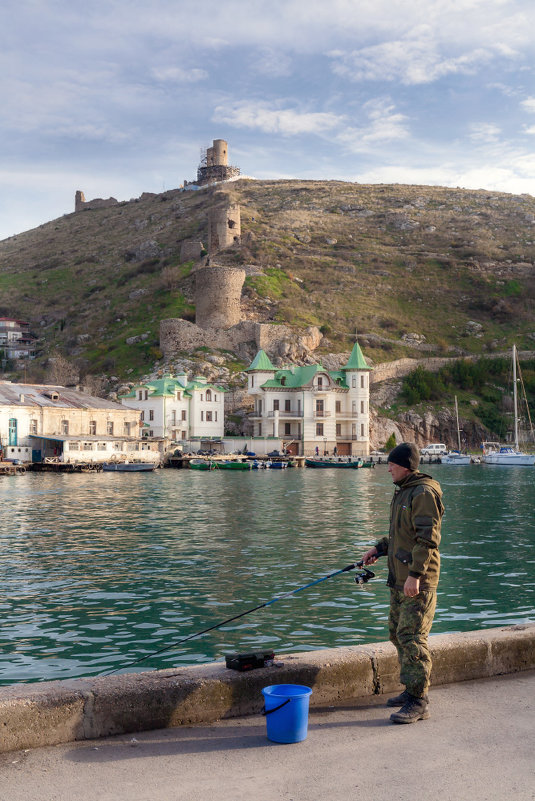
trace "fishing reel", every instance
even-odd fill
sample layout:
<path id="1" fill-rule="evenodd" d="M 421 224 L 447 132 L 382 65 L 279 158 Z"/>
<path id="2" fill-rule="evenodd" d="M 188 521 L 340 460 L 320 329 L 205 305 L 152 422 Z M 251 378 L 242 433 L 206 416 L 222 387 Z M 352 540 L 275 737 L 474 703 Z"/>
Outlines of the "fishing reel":
<path id="1" fill-rule="evenodd" d="M 358 585 L 363 585 L 375 577 L 375 573 L 364 566 L 362 561 L 357 563 L 357 567 L 363 569 L 354 576 L 355 583 Z"/>

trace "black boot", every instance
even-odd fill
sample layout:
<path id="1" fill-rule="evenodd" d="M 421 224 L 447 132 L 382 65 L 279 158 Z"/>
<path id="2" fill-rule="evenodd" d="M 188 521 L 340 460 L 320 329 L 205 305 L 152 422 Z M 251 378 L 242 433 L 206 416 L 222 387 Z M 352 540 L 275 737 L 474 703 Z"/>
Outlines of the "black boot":
<path id="1" fill-rule="evenodd" d="M 399 711 L 392 714 L 390 718 L 393 723 L 401 724 L 417 722 L 419 720 L 429 719 L 430 715 L 428 708 L 428 702 L 423 698 L 418 698 L 411 695 L 404 705 Z"/>
<path id="2" fill-rule="evenodd" d="M 404 705 L 407 701 L 414 697 L 408 690 L 404 690 L 402 693 L 397 696 L 388 699 L 385 706 L 392 707 L 400 707 Z M 421 698 L 427 702 L 428 702 L 428 697 L 429 696 L 425 695 Z"/>

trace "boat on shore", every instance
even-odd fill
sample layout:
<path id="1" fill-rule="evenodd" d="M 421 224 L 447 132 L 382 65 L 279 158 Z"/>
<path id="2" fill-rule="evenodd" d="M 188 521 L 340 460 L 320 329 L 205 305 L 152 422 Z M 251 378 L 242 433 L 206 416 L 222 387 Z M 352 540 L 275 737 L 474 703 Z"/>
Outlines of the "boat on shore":
<path id="1" fill-rule="evenodd" d="M 109 472 L 148 472 L 156 469 L 157 465 L 156 463 L 141 462 L 106 462 L 102 464 L 102 470 Z"/>

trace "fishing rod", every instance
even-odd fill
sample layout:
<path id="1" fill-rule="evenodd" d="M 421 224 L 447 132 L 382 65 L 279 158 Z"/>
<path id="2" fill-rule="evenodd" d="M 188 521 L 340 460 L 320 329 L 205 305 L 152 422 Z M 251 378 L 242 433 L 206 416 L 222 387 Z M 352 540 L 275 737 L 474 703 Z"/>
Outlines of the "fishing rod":
<path id="1" fill-rule="evenodd" d="M 119 671 L 136 665 L 152 657 L 157 656 L 178 646 L 184 643 L 252 613 L 298 593 L 342 573 L 350 571 L 357 568 L 363 568 L 362 572 L 358 573 L 355 577 L 355 582 L 360 585 L 366 583 L 376 575 L 367 568 L 363 566 L 363 561 L 359 561 L 311 582 L 305 585 L 273 598 L 266 602 L 244 611 L 225 620 L 215 624 L 201 631 L 191 634 L 160 649 L 112 670 L 98 675 L 111 675 Z"/>

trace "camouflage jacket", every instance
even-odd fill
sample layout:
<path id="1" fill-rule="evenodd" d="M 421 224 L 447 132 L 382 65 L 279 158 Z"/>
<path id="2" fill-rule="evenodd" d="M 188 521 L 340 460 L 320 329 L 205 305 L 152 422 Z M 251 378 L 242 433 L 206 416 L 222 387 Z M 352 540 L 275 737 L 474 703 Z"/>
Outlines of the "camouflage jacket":
<path id="1" fill-rule="evenodd" d="M 402 480 L 397 486 L 391 503 L 389 536 L 381 539 L 376 545 L 379 555 L 388 555 L 388 586 L 402 590 L 408 575 L 420 578 L 420 590 L 437 589 L 440 569 L 439 547 L 441 536 L 441 520 L 444 513 L 444 507 L 442 503 L 442 493 L 439 483 L 424 473 L 414 472 Z"/>

